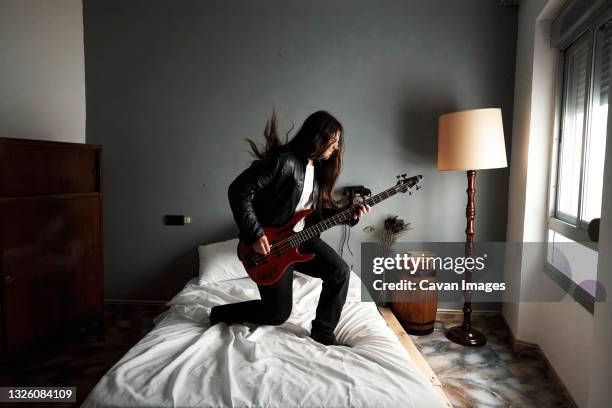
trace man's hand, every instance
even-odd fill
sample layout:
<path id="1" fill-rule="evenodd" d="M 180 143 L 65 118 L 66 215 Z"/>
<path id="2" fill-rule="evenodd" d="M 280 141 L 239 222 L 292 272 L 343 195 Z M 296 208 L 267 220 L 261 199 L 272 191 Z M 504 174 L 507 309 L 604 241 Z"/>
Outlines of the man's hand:
<path id="1" fill-rule="evenodd" d="M 270 252 L 270 246 L 267 239 L 266 235 L 264 235 L 258 239 L 252 246 L 255 252 L 265 255 Z"/>
<path id="2" fill-rule="evenodd" d="M 360 204 L 358 210 L 353 215 L 353 219 L 360 219 L 366 214 L 370 211 L 371 207 L 369 205 L 365 204 Z"/>

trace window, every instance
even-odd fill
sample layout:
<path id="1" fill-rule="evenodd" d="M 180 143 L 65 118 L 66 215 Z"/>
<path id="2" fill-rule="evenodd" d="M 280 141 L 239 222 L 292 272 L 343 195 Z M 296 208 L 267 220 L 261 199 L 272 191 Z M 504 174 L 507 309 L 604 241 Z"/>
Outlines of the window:
<path id="1" fill-rule="evenodd" d="M 600 218 L 601 213 L 605 152 L 608 124 L 608 107 L 612 50 L 612 9 L 592 18 L 575 39 L 569 38 L 568 44 L 560 49 L 558 87 L 557 129 L 555 139 L 552 166 L 547 260 L 545 270 L 566 288 L 573 288 L 567 291 L 592 313 L 593 303 L 597 296 L 597 271 L 598 243 L 591 240 L 587 231 L 592 220 Z"/>
<path id="2" fill-rule="evenodd" d="M 587 232 L 591 221 L 601 217 L 601 210 L 606 142 L 608 130 L 608 105 L 612 57 L 612 9 L 588 9 L 582 25 L 568 24 L 569 21 L 580 21 L 580 14 L 570 7 L 575 3 L 570 2 L 564 13 L 562 12 L 555 29 L 553 21 L 553 44 L 557 43 L 560 49 L 557 87 L 558 101 L 556 114 L 557 122 L 553 155 L 551 178 L 548 244 L 545 272 L 591 313 L 598 295 L 597 272 L 598 244 L 590 239 Z M 571 25 L 572 29 L 563 30 Z"/>
<path id="3" fill-rule="evenodd" d="M 561 99 L 559 113 L 559 130 L 555 142 L 555 153 L 551 202 L 550 225 L 551 229 L 591 248 L 597 250 L 597 244 L 589 239 L 587 232 L 590 222 L 601 216 L 604 161 L 608 116 L 608 99 L 611 65 L 612 20 L 608 20 L 593 30 L 588 30 L 562 51 L 560 70 L 562 74 L 560 87 Z"/>

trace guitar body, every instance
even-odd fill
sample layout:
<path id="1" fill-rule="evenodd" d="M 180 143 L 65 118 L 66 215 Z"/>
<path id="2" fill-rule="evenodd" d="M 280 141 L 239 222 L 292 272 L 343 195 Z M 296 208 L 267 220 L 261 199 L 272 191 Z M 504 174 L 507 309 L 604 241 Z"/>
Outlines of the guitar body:
<path id="1" fill-rule="evenodd" d="M 315 254 L 301 254 L 298 249 L 290 245 L 282 245 L 277 248 L 274 248 L 265 256 L 254 251 L 252 246 L 244 243 L 240 240 L 237 248 L 238 256 L 250 277 L 259 285 L 270 285 L 276 283 L 283 275 L 289 266 L 298 262 L 305 262 L 314 258 Z M 296 213 L 291 220 L 284 225 L 278 228 L 263 228 L 270 246 L 280 242 L 290 237 L 296 233 L 293 230 L 294 226 L 313 211 L 312 209 L 306 209 Z"/>

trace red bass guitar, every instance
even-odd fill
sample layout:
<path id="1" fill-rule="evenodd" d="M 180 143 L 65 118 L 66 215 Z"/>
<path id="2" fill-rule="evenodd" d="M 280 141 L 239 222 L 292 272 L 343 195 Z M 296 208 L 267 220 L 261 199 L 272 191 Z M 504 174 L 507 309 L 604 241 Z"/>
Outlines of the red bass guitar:
<path id="1" fill-rule="evenodd" d="M 250 277 L 259 285 L 270 285 L 276 283 L 291 264 L 295 263 L 309 261 L 316 255 L 312 254 L 303 254 L 298 251 L 300 244 L 312 238 L 316 235 L 334 226 L 349 220 L 358 209 L 359 204 L 355 204 L 341 212 L 297 233 L 293 231 L 294 226 L 302 219 L 309 215 L 314 210 L 310 209 L 297 212 L 286 224 L 278 228 L 264 227 L 263 229 L 270 245 L 270 252 L 265 255 L 255 252 L 251 246 L 240 240 L 237 250 L 238 256 Z M 419 175 L 409 178 L 404 174 L 398 176 L 397 184 L 390 188 L 376 195 L 363 200 L 360 204 L 367 204 L 373 206 L 383 201 L 399 192 L 412 194 L 414 190 L 421 189 L 420 181 L 423 177 Z"/>

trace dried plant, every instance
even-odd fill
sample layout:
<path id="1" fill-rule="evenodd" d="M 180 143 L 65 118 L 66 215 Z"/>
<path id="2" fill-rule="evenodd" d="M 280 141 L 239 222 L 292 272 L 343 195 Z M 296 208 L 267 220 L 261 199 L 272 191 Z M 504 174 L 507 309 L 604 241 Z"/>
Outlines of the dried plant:
<path id="1" fill-rule="evenodd" d="M 397 240 L 400 236 L 404 235 L 407 231 L 411 229 L 411 223 L 407 223 L 402 219 L 398 219 L 397 215 L 391 216 L 385 219 L 384 224 L 384 229 L 382 233 L 382 240 L 383 256 L 388 257 L 393 245 Z"/>

